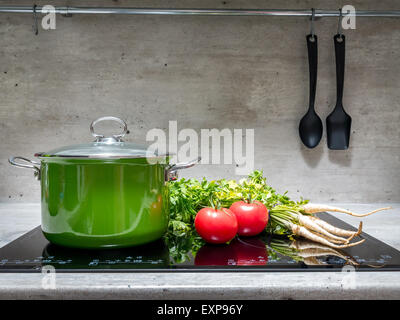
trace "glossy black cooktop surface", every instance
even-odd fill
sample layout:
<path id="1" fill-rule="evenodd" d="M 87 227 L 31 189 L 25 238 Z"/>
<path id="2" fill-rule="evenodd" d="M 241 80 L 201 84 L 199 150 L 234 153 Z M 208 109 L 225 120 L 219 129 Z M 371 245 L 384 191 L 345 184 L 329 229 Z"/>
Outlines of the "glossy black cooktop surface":
<path id="1" fill-rule="evenodd" d="M 400 252 L 392 247 L 364 233 L 360 236 L 367 240 L 360 245 L 342 250 L 336 250 L 305 240 L 291 240 L 285 237 L 270 236 L 265 234 L 257 237 L 249 238 L 236 238 L 228 245 L 208 245 L 189 235 L 184 237 L 164 239 L 146 245 L 124 249 L 102 250 L 88 250 L 70 249 L 50 244 L 44 237 L 39 226 L 0 249 L 0 272 L 41 272 L 43 266 L 53 266 L 57 272 L 151 272 L 204 271 L 319 271 L 340 271 L 345 266 L 360 271 L 400 271 Z M 344 222 L 330 215 L 323 213 L 318 216 L 338 227 L 351 230 L 356 230 Z"/>

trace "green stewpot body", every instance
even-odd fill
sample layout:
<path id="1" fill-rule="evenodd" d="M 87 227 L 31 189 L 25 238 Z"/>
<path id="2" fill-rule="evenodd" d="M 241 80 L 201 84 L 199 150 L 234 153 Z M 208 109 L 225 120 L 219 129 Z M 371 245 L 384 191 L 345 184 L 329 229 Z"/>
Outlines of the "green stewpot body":
<path id="1" fill-rule="evenodd" d="M 166 232 L 168 221 L 168 189 L 165 183 L 165 165 L 159 164 L 150 165 L 136 159 L 99 160 L 55 159 L 50 158 L 41 161 L 41 187 L 42 229 L 45 236 L 52 243 L 66 246 L 84 248 L 108 248 L 125 247 L 147 243 L 159 238 Z"/>
<path id="2" fill-rule="evenodd" d="M 33 168 L 37 177 L 41 182 L 41 207 L 42 229 L 45 236 L 51 243 L 67 247 L 91 249 L 120 248 L 144 244 L 159 239 L 167 231 L 169 211 L 168 179 L 176 177 L 176 170 L 193 166 L 198 160 L 186 164 L 170 165 L 168 155 L 159 155 L 150 150 L 137 145 L 123 142 L 121 138 L 127 130 L 125 122 L 115 117 L 102 117 L 91 124 L 92 134 L 96 136 L 96 141 L 90 144 L 63 147 L 49 152 L 36 154 L 40 163 L 20 157 L 9 158 L 10 163 L 19 167 Z M 116 120 L 124 125 L 124 133 L 106 138 L 94 133 L 93 126 L 101 120 Z M 29 165 L 20 161 L 29 161 Z"/>

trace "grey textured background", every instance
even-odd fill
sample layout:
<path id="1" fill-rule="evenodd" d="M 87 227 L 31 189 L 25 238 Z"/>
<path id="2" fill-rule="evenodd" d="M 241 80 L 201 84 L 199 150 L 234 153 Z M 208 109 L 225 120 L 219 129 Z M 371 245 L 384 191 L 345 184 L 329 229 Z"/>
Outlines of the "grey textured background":
<path id="1" fill-rule="evenodd" d="M 38 202 L 40 196 L 39 183 L 33 179 L 32 172 L 11 167 L 6 160 L 11 154 L 32 157 L 33 153 L 72 143 L 92 141 L 87 127 L 93 119 L 103 115 L 116 115 L 128 121 L 131 133 L 126 140 L 144 142 L 146 131 L 154 127 L 167 128 L 169 120 L 178 120 L 178 128 L 255 128 L 256 168 L 263 169 L 271 184 L 281 192 L 288 190 L 290 195 L 297 197 L 301 195 L 314 201 L 367 202 L 400 202 L 400 107 L 400 18 L 357 18 L 357 29 L 345 31 L 347 38 L 347 57 L 344 104 L 353 121 L 350 150 L 345 151 L 331 151 L 326 148 L 326 134 L 317 148 L 311 151 L 301 145 L 298 135 L 298 123 L 308 106 L 308 69 L 305 36 L 310 30 L 307 18 L 268 17 L 209 17 L 78 15 L 71 18 L 57 17 L 57 30 L 48 31 L 40 30 L 38 37 L 32 34 L 32 15 L 0 14 L 0 202 Z M 236 8 L 309 8 L 337 9 L 344 4 L 351 4 L 360 9 L 400 9 L 399 1 L 224 1 L 197 1 L 55 1 L 51 4 L 114 6 Z M 323 122 L 335 104 L 336 92 L 333 37 L 337 27 L 337 18 L 327 18 L 316 22 L 316 32 L 319 38 L 319 66 L 316 107 Z M 206 177 L 210 178 L 227 177 L 236 178 L 233 165 L 222 166 L 202 165 L 182 173 L 182 176 Z M 32 1 L 0 1 L 1 5 L 12 4 L 17 5 L 32 4 Z M 51 1 L 36 1 L 37 4 L 47 4 Z"/>

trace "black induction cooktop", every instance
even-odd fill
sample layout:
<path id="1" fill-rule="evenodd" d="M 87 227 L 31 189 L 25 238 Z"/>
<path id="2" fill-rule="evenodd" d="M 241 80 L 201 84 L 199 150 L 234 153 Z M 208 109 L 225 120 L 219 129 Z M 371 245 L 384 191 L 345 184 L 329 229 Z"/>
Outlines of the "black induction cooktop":
<path id="1" fill-rule="evenodd" d="M 204 244 L 196 235 L 187 235 L 179 237 L 169 237 L 146 245 L 124 249 L 100 250 L 85 250 L 64 248 L 49 243 L 44 237 L 39 226 L 0 249 L 0 272 L 41 272 L 44 266 L 51 266 L 58 272 L 189 272 L 220 271 L 226 272 L 259 271 L 269 272 L 276 271 L 340 271 L 346 265 L 358 271 L 400 271 L 400 255 L 399 251 L 365 233 L 360 234 L 366 241 L 360 245 L 342 250 L 336 250 L 305 240 L 295 240 L 280 236 L 272 236 L 265 234 L 257 237 L 247 238 L 236 238 L 228 245 L 212 245 Z M 356 230 L 346 223 L 326 213 L 321 213 L 319 217 L 338 227 L 351 230 Z"/>

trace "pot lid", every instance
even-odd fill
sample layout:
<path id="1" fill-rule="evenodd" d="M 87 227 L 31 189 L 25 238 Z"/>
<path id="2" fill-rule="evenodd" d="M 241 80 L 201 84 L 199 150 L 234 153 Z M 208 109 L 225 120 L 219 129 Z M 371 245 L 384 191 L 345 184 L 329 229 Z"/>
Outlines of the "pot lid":
<path id="1" fill-rule="evenodd" d="M 86 158 L 98 159 L 117 158 L 145 158 L 164 157 L 168 155 L 164 154 L 160 156 L 157 151 L 151 149 L 147 146 L 123 141 L 122 138 L 128 131 L 126 122 L 116 117 L 106 116 L 97 119 L 90 124 L 90 133 L 95 137 L 95 141 L 89 143 L 66 146 L 51 150 L 47 152 L 41 152 L 34 155 L 38 157 L 53 157 Z M 101 121 L 115 121 L 119 123 L 123 126 L 123 132 L 107 137 L 102 134 L 95 133 L 94 126 Z"/>

